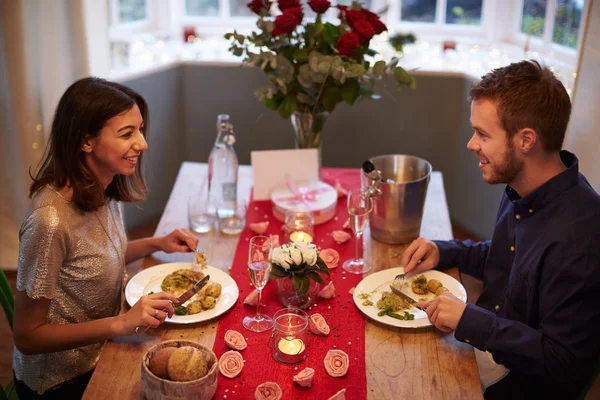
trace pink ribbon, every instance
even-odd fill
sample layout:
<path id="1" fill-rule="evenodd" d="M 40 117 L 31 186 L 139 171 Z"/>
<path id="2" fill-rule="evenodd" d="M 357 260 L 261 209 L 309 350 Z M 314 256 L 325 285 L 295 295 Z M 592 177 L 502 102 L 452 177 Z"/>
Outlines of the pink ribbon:
<path id="1" fill-rule="evenodd" d="M 330 188 L 323 187 L 311 190 L 303 187 L 298 187 L 293 179 L 289 176 L 287 176 L 287 183 L 288 187 L 294 195 L 286 197 L 282 197 L 275 199 L 278 201 L 288 205 L 296 205 L 302 203 L 306 205 L 310 208 L 309 202 L 314 202 L 318 201 L 318 194 L 330 191 Z"/>

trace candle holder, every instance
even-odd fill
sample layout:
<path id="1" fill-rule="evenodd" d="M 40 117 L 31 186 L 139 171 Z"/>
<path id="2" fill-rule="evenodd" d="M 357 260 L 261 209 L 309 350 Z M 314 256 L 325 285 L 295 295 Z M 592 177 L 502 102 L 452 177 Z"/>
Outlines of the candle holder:
<path id="1" fill-rule="evenodd" d="M 300 309 L 292 308 L 285 308 L 276 312 L 273 318 L 274 322 L 271 336 L 269 342 L 269 346 L 272 350 L 273 357 L 276 361 L 287 364 L 293 364 L 301 362 L 306 358 L 308 339 L 308 314 Z"/>
<path id="2" fill-rule="evenodd" d="M 284 241 L 287 243 L 290 242 L 296 242 L 301 241 L 309 243 L 314 241 L 314 217 L 312 212 L 308 211 L 286 211 L 285 216 Z"/>

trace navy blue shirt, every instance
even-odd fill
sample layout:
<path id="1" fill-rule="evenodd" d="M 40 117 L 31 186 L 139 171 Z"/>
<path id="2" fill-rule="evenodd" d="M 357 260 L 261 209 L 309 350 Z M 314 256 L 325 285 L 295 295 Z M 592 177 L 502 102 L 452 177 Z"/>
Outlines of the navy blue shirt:
<path id="1" fill-rule="evenodd" d="M 481 350 L 491 352 L 496 362 L 511 370 L 503 383 L 506 393 L 513 393 L 516 397 L 547 394 L 552 398 L 572 398 L 577 396 L 590 380 L 596 363 L 600 358 L 600 197 L 578 171 L 577 156 L 562 150 L 560 156 L 567 169 L 522 199 L 511 187 L 507 186 L 499 208 L 492 240 L 476 243 L 469 241 L 435 241 L 440 250 L 440 268 L 457 265 L 459 270 L 483 281 L 483 292 L 475 305 L 468 305 L 455 331 L 455 339 L 468 343 Z"/>

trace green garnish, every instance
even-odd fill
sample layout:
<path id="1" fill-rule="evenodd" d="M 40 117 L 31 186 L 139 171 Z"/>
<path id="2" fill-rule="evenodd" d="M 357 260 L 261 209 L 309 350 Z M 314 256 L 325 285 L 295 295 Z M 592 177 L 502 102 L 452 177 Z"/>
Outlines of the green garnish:
<path id="1" fill-rule="evenodd" d="M 187 315 L 187 311 L 186 307 L 181 305 L 182 306 L 177 306 L 175 309 L 175 314 L 178 315 Z"/>

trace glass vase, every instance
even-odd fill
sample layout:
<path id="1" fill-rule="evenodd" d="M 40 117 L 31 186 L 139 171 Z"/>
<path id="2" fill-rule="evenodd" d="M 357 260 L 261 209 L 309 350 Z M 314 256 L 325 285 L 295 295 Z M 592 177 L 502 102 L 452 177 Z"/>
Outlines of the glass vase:
<path id="1" fill-rule="evenodd" d="M 295 140 L 296 148 L 303 149 L 307 149 L 314 148 L 318 149 L 319 168 L 322 164 L 321 148 L 322 146 L 322 133 L 323 127 L 328 116 L 328 112 L 315 113 L 317 114 L 294 112 L 290 117 L 295 133 Z"/>
<path id="2" fill-rule="evenodd" d="M 308 291 L 304 295 L 298 296 L 293 286 L 292 280 L 289 278 L 281 278 L 276 280 L 277 288 L 277 295 L 281 303 L 286 307 L 304 309 L 312 305 L 316 300 L 320 287 L 319 283 L 311 279 Z"/>

